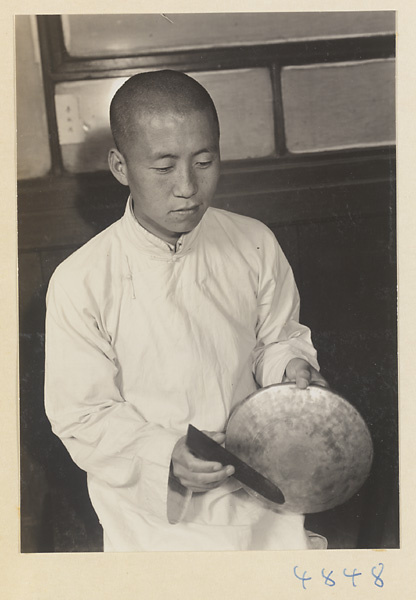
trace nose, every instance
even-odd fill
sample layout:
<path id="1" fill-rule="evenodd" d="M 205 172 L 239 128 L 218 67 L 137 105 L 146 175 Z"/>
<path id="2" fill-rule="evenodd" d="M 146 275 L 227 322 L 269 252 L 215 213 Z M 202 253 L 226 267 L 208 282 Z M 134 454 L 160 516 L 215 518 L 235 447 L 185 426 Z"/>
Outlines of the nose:
<path id="1" fill-rule="evenodd" d="M 173 190 L 175 197 L 190 198 L 197 193 L 198 189 L 197 183 L 195 175 L 192 170 L 193 169 L 185 168 L 178 171 Z"/>

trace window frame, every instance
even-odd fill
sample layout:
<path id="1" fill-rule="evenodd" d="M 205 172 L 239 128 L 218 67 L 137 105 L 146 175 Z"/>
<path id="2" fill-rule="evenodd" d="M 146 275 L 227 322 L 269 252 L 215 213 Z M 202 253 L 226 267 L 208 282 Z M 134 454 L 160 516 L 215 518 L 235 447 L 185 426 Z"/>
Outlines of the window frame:
<path id="1" fill-rule="evenodd" d="M 128 56 L 72 58 L 65 49 L 61 15 L 37 15 L 39 32 L 45 95 L 52 161 L 52 174 L 61 174 L 66 172 L 63 165 L 61 148 L 59 143 L 57 120 L 55 108 L 55 87 L 57 83 L 67 81 L 121 77 L 129 76 L 141 69 L 171 68 L 190 73 L 195 72 L 245 68 L 268 68 L 272 82 L 275 150 L 275 156 L 258 159 L 244 159 L 225 162 L 225 170 L 238 171 L 242 166 L 264 168 L 279 164 L 312 164 L 324 160 L 348 160 L 361 155 L 363 159 L 394 156 L 394 146 L 380 146 L 302 153 L 291 153 L 286 146 L 281 77 L 282 68 L 291 66 L 367 61 L 377 59 L 390 59 L 395 57 L 395 35 L 388 33 L 294 41 L 281 41 L 274 43 L 257 43 L 241 46 L 237 44 L 225 47 L 201 48 L 178 50 L 143 52 Z"/>

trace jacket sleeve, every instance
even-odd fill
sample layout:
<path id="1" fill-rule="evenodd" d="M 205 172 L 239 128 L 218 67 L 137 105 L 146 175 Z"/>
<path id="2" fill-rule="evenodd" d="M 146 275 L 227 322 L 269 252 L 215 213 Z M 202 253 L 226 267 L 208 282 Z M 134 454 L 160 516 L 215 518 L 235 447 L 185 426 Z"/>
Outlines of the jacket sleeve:
<path id="1" fill-rule="evenodd" d="M 257 343 L 254 353 L 253 369 L 256 381 L 262 387 L 282 382 L 287 364 L 293 358 L 303 358 L 319 371 L 316 355 L 316 351 L 312 344 L 310 331 L 306 326 L 299 324 L 299 312 L 300 304 L 299 295 L 291 268 L 273 234 L 270 230 L 266 230 L 264 250 L 259 278 L 258 299 L 258 316 L 256 330 Z"/>
<path id="2" fill-rule="evenodd" d="M 120 371 L 114 351 L 102 328 L 94 302 L 86 293 L 71 289 L 71 295 L 52 277 L 47 296 L 45 386 L 45 408 L 54 433 L 62 440 L 76 464 L 90 475 L 116 487 L 128 487 L 140 506 L 149 512 L 166 518 L 166 499 L 168 486 L 169 468 L 173 447 L 182 434 L 145 421 L 136 408 L 124 400 L 117 384 Z"/>

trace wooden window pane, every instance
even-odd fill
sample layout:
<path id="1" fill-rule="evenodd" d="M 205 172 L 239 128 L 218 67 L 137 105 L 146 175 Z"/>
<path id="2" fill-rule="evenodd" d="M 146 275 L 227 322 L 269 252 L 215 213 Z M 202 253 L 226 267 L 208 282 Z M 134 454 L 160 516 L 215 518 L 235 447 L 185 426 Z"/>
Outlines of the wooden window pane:
<path id="1" fill-rule="evenodd" d="M 395 31 L 395 15 L 394 11 L 356 12 L 274 13 L 171 14 L 164 16 L 160 14 L 90 15 L 66 15 L 62 17 L 66 49 L 72 57 L 90 57 L 123 56 L 144 52 L 201 47 L 223 46 L 275 41 L 337 37 Z"/>
<path id="2" fill-rule="evenodd" d="M 285 68 L 282 72 L 282 86 L 287 148 L 293 153 L 310 152 L 348 148 L 387 145 L 395 142 L 395 60 L 375 60 L 359 63 L 342 63 L 330 65 L 317 65 Z"/>

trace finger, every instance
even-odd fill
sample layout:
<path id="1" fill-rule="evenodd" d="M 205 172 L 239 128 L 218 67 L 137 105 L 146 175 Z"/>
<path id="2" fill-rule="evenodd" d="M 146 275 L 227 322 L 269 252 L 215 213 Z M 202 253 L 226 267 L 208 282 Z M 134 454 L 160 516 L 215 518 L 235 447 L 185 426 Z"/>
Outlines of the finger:
<path id="1" fill-rule="evenodd" d="M 311 380 L 311 374 L 309 370 L 305 368 L 301 368 L 303 369 L 298 370 L 296 374 L 296 386 L 301 389 L 306 389 L 308 386 Z"/>
<path id="2" fill-rule="evenodd" d="M 217 473 L 200 473 L 186 472 L 179 476 L 181 483 L 195 492 L 199 487 L 201 491 L 214 488 L 220 485 L 234 473 L 234 468 L 231 466 L 227 466 Z"/>
<path id="3" fill-rule="evenodd" d="M 225 433 L 220 432 L 216 432 L 206 431 L 204 429 L 203 433 L 210 437 L 212 439 L 219 444 L 222 444 L 225 440 Z"/>
<path id="4" fill-rule="evenodd" d="M 330 387 L 328 383 L 324 377 L 317 372 L 316 375 L 314 372 L 312 375 L 311 379 L 311 383 L 313 383 L 328 388 Z"/>
<path id="5" fill-rule="evenodd" d="M 197 481 L 205 485 L 207 483 L 212 483 L 217 481 L 221 482 L 229 477 L 234 474 L 235 470 L 233 466 L 229 465 L 224 466 L 220 464 L 220 469 L 212 471 L 189 470 L 189 476 L 195 481 Z"/>
<path id="6" fill-rule="evenodd" d="M 319 371 L 312 367 L 310 369 L 311 376 L 310 383 L 312 383 L 323 386 L 324 387 L 329 387 L 329 384 Z"/>
<path id="7" fill-rule="evenodd" d="M 225 440 L 225 436 L 226 437 L 224 433 L 220 433 L 216 432 L 212 437 L 212 438 L 215 442 L 219 444 L 223 444 Z"/>
<path id="8" fill-rule="evenodd" d="M 217 461 L 208 461 L 201 459 L 190 453 L 186 458 L 186 460 L 183 464 L 188 470 L 197 473 L 207 473 L 218 472 L 225 467 L 223 464 Z"/>
<path id="9" fill-rule="evenodd" d="M 209 472 L 214 471 L 218 471 L 222 469 L 224 465 L 217 461 L 211 461 L 199 458 L 197 453 L 195 453 L 188 448 L 190 447 L 186 447 L 187 453 L 185 456 L 188 468 L 193 471 Z M 209 437 L 218 444 L 222 444 L 225 440 L 225 433 L 219 432 L 205 431 L 204 429 L 203 433 Z"/>
<path id="10" fill-rule="evenodd" d="M 175 467 L 175 471 L 180 464 L 184 469 L 192 471 L 199 472 L 206 472 L 219 471 L 223 466 L 220 462 L 216 461 L 209 461 L 202 459 L 198 458 L 190 449 L 185 443 L 181 449 L 180 456 L 176 456 Z"/>
<path id="11" fill-rule="evenodd" d="M 224 465 L 218 461 L 208 461 L 197 457 L 186 448 L 181 455 L 180 460 L 175 463 L 175 475 L 180 476 L 184 476 L 188 472 L 197 474 L 202 473 L 210 474 L 214 476 L 214 478 L 219 478 L 224 477 L 227 465 Z M 230 466 L 227 475 L 228 476 L 234 472 L 234 468 Z"/>
<path id="12" fill-rule="evenodd" d="M 296 383 L 297 378 L 299 373 L 304 370 L 308 371 L 310 367 L 309 363 L 303 359 L 299 358 L 292 358 L 286 366 L 285 375 L 286 380 L 292 382 Z"/>

